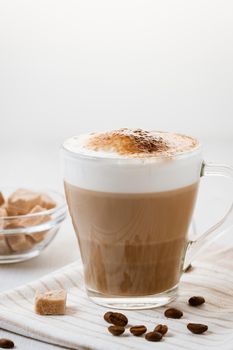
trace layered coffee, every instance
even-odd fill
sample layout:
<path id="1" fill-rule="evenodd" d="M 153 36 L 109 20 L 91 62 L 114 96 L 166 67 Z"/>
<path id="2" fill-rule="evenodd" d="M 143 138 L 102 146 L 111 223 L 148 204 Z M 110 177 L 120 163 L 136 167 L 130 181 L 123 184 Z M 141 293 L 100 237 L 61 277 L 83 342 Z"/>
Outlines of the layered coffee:
<path id="1" fill-rule="evenodd" d="M 84 267 L 86 284 L 90 288 L 109 295 L 147 295 L 159 293 L 175 286 L 179 281 L 186 242 L 186 236 L 197 191 L 197 183 L 177 190 L 155 193 L 142 193 L 136 194 L 128 193 L 107 193 L 87 190 L 65 183 L 66 194 L 74 226 L 78 239 Z"/>
<path id="2" fill-rule="evenodd" d="M 66 197 L 79 244 L 84 267 L 85 282 L 88 289 L 109 296 L 140 296 L 153 295 L 170 290 L 178 284 L 182 266 L 184 254 L 187 244 L 187 233 L 195 202 L 201 165 L 197 141 L 190 137 L 178 134 L 159 132 L 149 132 L 138 129 L 122 129 L 105 133 L 94 133 L 68 139 L 64 145 L 65 152 L 64 163 Z M 193 152 L 192 158 L 185 156 Z"/>

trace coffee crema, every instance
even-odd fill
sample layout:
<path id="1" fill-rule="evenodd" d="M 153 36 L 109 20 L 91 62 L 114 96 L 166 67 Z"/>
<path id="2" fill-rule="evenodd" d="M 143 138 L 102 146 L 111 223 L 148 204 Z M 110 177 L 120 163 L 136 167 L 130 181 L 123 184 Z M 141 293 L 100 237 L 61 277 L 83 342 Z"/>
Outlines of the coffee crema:
<path id="1" fill-rule="evenodd" d="M 157 157 L 174 156 L 197 148 L 198 142 L 195 138 L 177 133 L 157 131 L 148 131 L 140 129 L 135 129 L 124 128 L 106 132 L 93 133 L 81 135 L 67 140 L 64 145 L 69 151 L 99 156 L 114 157 L 137 157 L 141 158 L 152 157 Z"/>

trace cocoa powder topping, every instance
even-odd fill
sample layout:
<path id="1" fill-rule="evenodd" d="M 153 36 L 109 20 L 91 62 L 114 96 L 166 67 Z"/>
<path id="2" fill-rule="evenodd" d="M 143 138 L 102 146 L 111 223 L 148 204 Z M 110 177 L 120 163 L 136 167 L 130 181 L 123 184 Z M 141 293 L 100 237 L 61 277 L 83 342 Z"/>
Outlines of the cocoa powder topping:
<path id="1" fill-rule="evenodd" d="M 131 129 L 123 128 L 121 129 L 104 133 L 99 133 L 92 135 L 86 147 L 97 151 L 100 150 L 111 150 L 115 151 L 119 154 L 123 155 L 142 154 L 160 153 L 168 150 L 168 146 L 166 142 L 162 137 L 155 134 L 151 132 L 140 129 Z"/>
<path id="2" fill-rule="evenodd" d="M 85 148 L 91 151 L 117 154 L 124 157 L 126 156 L 131 157 L 142 157 L 171 156 L 195 149 L 198 145 L 198 141 L 196 139 L 189 136 L 171 132 L 153 131 L 138 129 L 121 128 L 117 130 L 105 132 L 93 133 L 89 134 L 88 138 L 85 142 Z"/>

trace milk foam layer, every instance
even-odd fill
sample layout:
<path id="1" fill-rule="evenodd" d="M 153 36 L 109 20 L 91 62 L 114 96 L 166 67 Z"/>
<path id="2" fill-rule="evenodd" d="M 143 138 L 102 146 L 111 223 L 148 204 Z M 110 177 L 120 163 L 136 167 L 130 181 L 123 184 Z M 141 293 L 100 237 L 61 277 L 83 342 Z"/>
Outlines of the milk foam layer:
<path id="1" fill-rule="evenodd" d="M 157 132 L 155 137 L 163 137 L 166 146 L 157 151 L 152 144 L 153 152 L 149 152 L 146 144 L 144 151 L 137 153 L 127 151 L 134 149 L 134 145 L 125 142 L 123 154 L 118 152 L 121 145 L 118 137 L 113 148 L 111 143 L 98 144 L 97 149 L 90 140 L 100 134 L 93 133 L 73 137 L 64 142 L 62 151 L 64 180 L 72 185 L 82 188 L 95 191 L 118 193 L 143 193 L 167 191 L 184 187 L 190 185 L 199 181 L 202 161 L 201 151 L 197 141 L 191 137 L 173 133 Z"/>

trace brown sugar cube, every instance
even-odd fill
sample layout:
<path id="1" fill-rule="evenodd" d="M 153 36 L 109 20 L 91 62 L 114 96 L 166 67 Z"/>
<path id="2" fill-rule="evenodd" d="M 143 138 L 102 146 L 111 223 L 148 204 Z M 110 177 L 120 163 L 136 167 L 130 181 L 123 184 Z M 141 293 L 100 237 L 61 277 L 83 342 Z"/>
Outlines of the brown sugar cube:
<path id="1" fill-rule="evenodd" d="M 24 227 L 34 226 L 42 224 L 51 220 L 51 216 L 47 215 L 37 215 L 39 216 L 25 218 L 20 221 L 21 225 Z M 38 243 L 43 240 L 48 232 L 48 230 L 44 230 L 46 231 L 37 232 L 29 234 L 30 237 L 37 243 Z M 39 205 L 36 205 L 30 212 L 30 214 L 39 213 L 44 211 L 47 210 L 43 208 Z"/>
<path id="2" fill-rule="evenodd" d="M 36 215 L 38 216 L 27 217 L 20 220 L 21 225 L 22 225 L 25 227 L 31 226 L 35 226 L 41 224 L 41 223 L 49 221 L 51 218 L 51 216 L 45 215 Z M 28 213 L 31 214 L 41 213 L 47 210 L 43 208 L 39 205 L 34 206 L 36 207 L 31 208 L 33 209 Z"/>
<path id="3" fill-rule="evenodd" d="M 56 203 L 49 195 L 45 193 L 41 193 L 40 195 L 39 202 L 38 204 L 42 207 L 47 209 L 51 209 L 55 207 L 56 207 Z"/>
<path id="4" fill-rule="evenodd" d="M 6 240 L 10 248 L 15 252 L 20 252 L 25 251 L 31 249 L 33 245 L 33 241 L 32 240 L 28 235 L 22 234 L 8 234 L 10 235 L 6 235 Z"/>
<path id="5" fill-rule="evenodd" d="M 3 217 L 8 215 L 7 211 L 5 207 L 0 207 L 0 217 Z"/>
<path id="6" fill-rule="evenodd" d="M 3 195 L 1 191 L 0 194 L 0 206 L 2 206 L 5 202 L 4 196 Z"/>
<path id="7" fill-rule="evenodd" d="M 4 228 L 4 220 L 1 216 L 1 213 L 0 215 L 0 230 Z"/>
<path id="8" fill-rule="evenodd" d="M 19 189 L 10 195 L 8 199 L 7 210 L 9 216 L 23 215 L 29 213 L 32 208 L 36 206 L 39 202 L 40 195 L 38 193 L 25 189 Z"/>
<path id="9" fill-rule="evenodd" d="M 7 243 L 6 238 L 5 240 L 5 235 L 0 235 L 0 255 L 7 255 L 11 253 L 12 253 L 12 252 L 8 244 Z"/>
<path id="10" fill-rule="evenodd" d="M 5 208 L 4 207 L 0 207 L 0 229 L 3 229 L 4 227 L 4 221 L 3 217 L 6 217 L 7 216 L 7 212 Z"/>
<path id="11" fill-rule="evenodd" d="M 17 229 L 22 228 L 25 226 L 21 225 L 21 223 L 19 219 L 14 219 L 12 220 L 13 219 L 9 220 L 8 221 L 4 226 L 4 229 Z"/>
<path id="12" fill-rule="evenodd" d="M 16 234 L 7 234 L 6 233 L 5 238 L 9 247 L 15 252 L 19 252 L 30 249 L 33 245 L 33 240 L 32 242 L 31 238 L 24 234 L 18 234 L 20 233 Z M 14 220 L 10 223 L 5 226 L 4 229 L 16 229 L 23 228 L 23 227 L 18 219 Z"/>
<path id="13" fill-rule="evenodd" d="M 43 293 L 37 291 L 35 297 L 35 311 L 37 314 L 44 315 L 63 315 L 65 314 L 66 302 L 67 295 L 66 291 L 61 289 L 62 290 L 53 290 Z"/>

